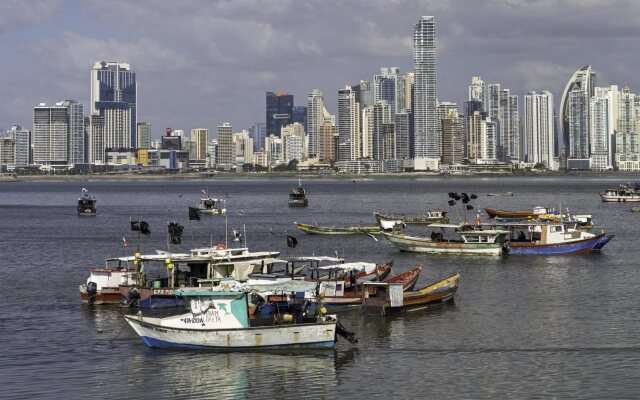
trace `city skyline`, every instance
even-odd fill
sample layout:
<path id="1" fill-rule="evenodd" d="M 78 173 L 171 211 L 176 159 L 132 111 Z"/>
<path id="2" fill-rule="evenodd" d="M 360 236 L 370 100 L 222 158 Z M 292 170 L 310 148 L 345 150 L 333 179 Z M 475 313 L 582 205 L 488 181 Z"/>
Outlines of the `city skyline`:
<path id="1" fill-rule="evenodd" d="M 434 15 L 437 21 L 438 83 L 438 100 L 464 104 L 471 76 L 481 76 L 488 83 L 497 82 L 511 89 L 511 93 L 522 97 L 529 91 L 550 91 L 554 96 L 556 110 L 568 77 L 583 65 L 591 65 L 598 74 L 598 85 L 617 84 L 638 92 L 637 74 L 631 74 L 639 56 L 629 51 L 640 30 L 634 22 L 640 15 L 640 6 L 628 1 L 610 2 L 608 8 L 599 3 L 565 2 L 561 6 L 550 2 L 531 4 L 524 2 L 485 2 L 470 9 L 461 4 L 412 2 L 380 3 L 348 3 L 331 7 L 309 4 L 292 10 L 294 4 L 286 1 L 253 5 L 238 1 L 224 4 L 192 3 L 164 4 L 120 1 L 108 6 L 126 10 L 115 25 L 108 23 L 105 5 L 98 2 L 9 2 L 0 3 L 0 42 L 3 62 L 0 66 L 0 126 L 5 130 L 15 123 L 31 129 L 32 108 L 42 102 L 52 104 L 58 100 L 73 99 L 90 108 L 87 71 L 97 60 L 128 62 L 138 74 L 138 121 L 152 122 L 154 139 L 160 136 L 166 127 L 188 130 L 203 127 L 211 129 L 228 121 L 238 131 L 249 128 L 264 115 L 264 92 L 285 90 L 297 98 L 296 104 L 303 105 L 308 93 L 315 89 L 323 90 L 325 107 L 334 115 L 338 112 L 338 89 L 361 79 L 370 80 L 385 65 L 398 66 L 401 72 L 412 71 L 412 27 L 422 15 Z M 318 21 L 310 21 L 311 15 L 319 12 L 321 17 L 333 18 L 332 29 L 328 30 Z M 562 20 L 563 11 L 579 12 L 582 22 Z M 249 23 L 256 40 L 250 40 L 246 27 L 234 26 L 232 21 Z M 153 23 L 166 15 L 174 15 L 170 24 Z M 88 25 L 105 28 L 98 33 Z M 217 22 L 218 27 L 208 27 L 207 22 Z M 71 24 L 80 17 L 84 17 L 83 23 Z M 498 23 L 486 24 L 490 16 Z M 281 24 L 288 17 L 292 23 Z"/>

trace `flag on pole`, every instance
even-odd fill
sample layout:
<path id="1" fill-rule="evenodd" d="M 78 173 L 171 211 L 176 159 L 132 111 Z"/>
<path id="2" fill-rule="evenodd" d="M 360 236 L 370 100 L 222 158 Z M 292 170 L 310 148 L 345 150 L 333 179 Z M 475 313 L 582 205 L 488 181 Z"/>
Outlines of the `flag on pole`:
<path id="1" fill-rule="evenodd" d="M 189 220 L 200 220 L 200 211 L 195 207 L 189 207 Z"/>
<path id="2" fill-rule="evenodd" d="M 122 237 L 122 239 L 124 247 L 127 247 L 128 246 L 128 242 L 125 237 Z"/>

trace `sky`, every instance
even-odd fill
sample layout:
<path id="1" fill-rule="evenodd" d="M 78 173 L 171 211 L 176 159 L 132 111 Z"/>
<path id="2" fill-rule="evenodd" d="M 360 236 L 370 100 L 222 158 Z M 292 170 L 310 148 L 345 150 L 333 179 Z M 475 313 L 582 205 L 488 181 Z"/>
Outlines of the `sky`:
<path id="1" fill-rule="evenodd" d="M 412 71 L 412 28 L 422 15 L 434 15 L 436 22 L 437 47 L 438 101 L 465 102 L 472 76 L 481 76 L 486 83 L 498 83 L 520 96 L 520 109 L 523 114 L 523 95 L 530 91 L 552 91 L 557 108 L 566 83 L 574 71 L 590 63 L 597 74 L 598 85 L 628 85 L 632 92 L 640 93 L 640 1 L 632 0 L 259 0 L 192 0 L 170 1 L 142 0 L 0 0 L 0 126 L 5 132 L 13 123 L 32 128 L 33 107 L 42 102 L 51 103 L 65 98 L 82 101 L 88 114 L 90 90 L 90 69 L 97 60 L 128 62 L 137 73 L 138 93 L 138 122 L 150 121 L 154 138 L 161 136 L 167 126 L 176 129 L 209 128 L 212 133 L 224 122 L 230 122 L 237 132 L 265 119 L 265 91 L 281 91 L 293 94 L 295 105 L 306 105 L 306 94 L 315 88 L 323 91 L 328 112 L 337 113 L 337 90 L 362 79 L 370 79 L 383 67 L 397 66 L 403 72 Z"/>

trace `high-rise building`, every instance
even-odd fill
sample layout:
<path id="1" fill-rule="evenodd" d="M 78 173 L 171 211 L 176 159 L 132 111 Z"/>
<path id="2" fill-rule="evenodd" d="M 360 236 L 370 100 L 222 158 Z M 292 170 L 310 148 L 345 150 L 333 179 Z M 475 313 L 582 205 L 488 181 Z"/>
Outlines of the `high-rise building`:
<path id="1" fill-rule="evenodd" d="M 288 162 L 294 159 L 301 161 L 307 158 L 307 151 L 305 143 L 305 134 L 303 124 L 295 122 L 282 128 L 280 136 L 282 140 L 283 150 L 283 161 Z"/>
<path id="2" fill-rule="evenodd" d="M 596 94 L 590 100 L 590 119 L 589 123 L 590 139 L 590 146 L 589 169 L 592 170 L 601 171 L 610 169 L 608 150 L 609 134 L 608 119 L 609 109 L 608 99 L 600 94 L 596 87 Z"/>
<path id="3" fill-rule="evenodd" d="M 240 165 L 253 162 L 253 139 L 249 135 L 249 133 L 246 129 L 241 132 L 233 134 L 233 139 L 235 151 L 234 152 L 235 158 L 234 163 Z"/>
<path id="4" fill-rule="evenodd" d="M 442 119 L 446 118 L 452 110 L 458 113 L 458 107 L 456 103 L 450 102 L 441 102 L 437 104 L 436 113 L 436 117 L 437 135 L 441 138 L 443 133 L 442 124 Z"/>
<path id="5" fill-rule="evenodd" d="M 404 107 L 404 88 L 399 86 L 399 68 L 395 67 L 382 67 L 380 74 L 374 75 L 374 103 L 383 100 L 388 102 L 392 117 Z"/>
<path id="6" fill-rule="evenodd" d="M 264 149 L 264 140 L 266 133 L 266 124 L 262 122 L 256 122 L 249 130 L 249 136 L 253 139 L 254 147 L 254 152 Z"/>
<path id="7" fill-rule="evenodd" d="M 442 142 L 443 146 L 442 151 L 442 163 L 450 165 L 460 164 L 464 158 L 465 153 L 464 146 L 465 148 L 463 128 L 464 124 L 464 116 L 457 111 L 457 109 L 450 109 L 446 115 L 441 119 L 442 131 Z"/>
<path id="8" fill-rule="evenodd" d="M 411 151 L 413 135 L 413 117 L 411 109 L 406 108 L 395 114 L 395 126 L 396 148 L 395 150 L 397 159 L 407 159 L 411 158 Z"/>
<path id="9" fill-rule="evenodd" d="M 567 161 L 567 167 L 583 169 L 588 167 L 589 149 L 589 110 L 590 98 L 595 94 L 596 78 L 596 74 L 592 70 L 589 64 L 574 73 L 565 88 L 561 99 L 560 108 L 560 124 L 562 135 L 562 141 Z"/>
<path id="10" fill-rule="evenodd" d="M 13 162 L 16 168 L 26 167 L 30 164 L 31 136 L 31 132 L 27 129 L 19 125 L 13 125 L 9 131 L 9 136 L 14 142 L 14 147 Z"/>
<path id="11" fill-rule="evenodd" d="M 361 128 L 362 158 L 373 158 L 373 147 L 374 115 L 374 105 L 367 105 L 361 112 Z"/>
<path id="12" fill-rule="evenodd" d="M 553 99 L 553 95 L 547 91 L 540 93 L 531 91 L 524 97 L 525 103 L 525 121 L 524 125 L 525 139 L 524 159 L 529 163 L 544 165 L 546 168 L 554 170 L 559 167 L 554 163 L 555 145 Z"/>
<path id="13" fill-rule="evenodd" d="M 136 141 L 138 149 L 151 149 L 151 124 L 147 122 L 141 122 L 137 124 L 137 136 Z"/>
<path id="14" fill-rule="evenodd" d="M 233 129 L 230 123 L 226 122 L 222 125 L 217 127 L 217 132 L 218 152 L 216 161 L 216 165 L 222 168 L 232 168 L 235 162 L 233 135 Z"/>
<path id="15" fill-rule="evenodd" d="M 480 149 L 481 147 L 480 156 L 480 161 L 484 163 L 491 163 L 497 161 L 497 123 L 488 118 L 481 122 L 481 132 Z"/>
<path id="16" fill-rule="evenodd" d="M 607 128 L 607 153 L 608 157 L 607 164 L 607 169 L 613 168 L 616 163 L 615 154 L 616 153 L 615 142 L 616 132 L 618 131 L 619 109 L 620 92 L 617 85 L 613 85 L 606 87 L 596 87 L 593 95 L 602 99 L 606 99 L 607 107 L 607 120 L 606 124 Z"/>
<path id="17" fill-rule="evenodd" d="M 327 121 L 320 127 L 319 134 L 318 146 L 317 151 L 317 156 L 320 161 L 327 162 L 336 161 L 336 136 L 338 135 L 337 128 L 334 123 Z"/>
<path id="18" fill-rule="evenodd" d="M 389 132 L 385 132 L 385 125 L 391 123 L 395 120 L 392 117 L 392 105 L 385 100 L 377 100 L 373 106 L 370 125 L 371 127 L 371 157 L 375 160 L 382 160 L 390 158 L 388 153 L 385 153 L 386 136 Z M 395 155 L 395 148 L 393 152 Z"/>
<path id="19" fill-rule="evenodd" d="M 291 123 L 300 123 L 305 130 L 306 132 L 307 126 L 307 107 L 305 106 L 294 106 L 292 109 L 292 114 Z"/>
<path id="20" fill-rule="evenodd" d="M 83 105 L 73 100 L 67 100 L 57 103 L 53 106 L 47 106 L 43 103 L 34 108 L 34 133 L 33 137 L 34 151 L 33 159 L 35 163 L 56 166 L 63 166 L 84 163 L 84 124 Z"/>
<path id="21" fill-rule="evenodd" d="M 414 100 L 413 104 L 414 126 L 415 158 L 421 158 L 440 159 L 441 141 L 437 134 L 436 108 L 437 102 L 436 49 L 436 33 L 434 16 L 423 16 L 414 27 L 414 36 L 413 40 L 414 48 L 413 60 L 414 64 Z"/>
<path id="22" fill-rule="evenodd" d="M 497 133 L 497 159 L 502 162 L 514 160 L 519 160 L 521 151 L 520 146 L 520 123 L 518 99 L 517 95 L 511 95 L 509 89 L 501 88 L 500 84 L 488 84 L 486 94 L 486 103 L 482 105 L 482 110 L 486 110 L 487 116 L 492 122 L 496 123 Z M 485 84 L 476 81 L 476 87 L 480 87 Z M 473 84 L 470 88 L 470 95 L 471 95 Z"/>
<path id="23" fill-rule="evenodd" d="M 89 118 L 89 127 L 86 128 L 88 140 L 87 148 L 88 150 L 88 162 L 91 164 L 105 164 L 105 150 L 106 148 L 104 143 L 105 133 L 105 117 L 100 115 L 91 115 Z"/>
<path id="24" fill-rule="evenodd" d="M 196 128 L 191 130 L 191 142 L 193 143 L 194 151 L 194 159 L 203 160 L 207 159 L 207 148 L 209 140 L 209 130 L 205 128 Z"/>
<path id="25" fill-rule="evenodd" d="M 91 71 L 91 94 L 90 107 L 91 115 L 101 115 L 104 120 L 104 137 L 102 141 L 105 148 L 137 148 L 137 96 L 136 73 L 132 71 L 130 65 L 126 63 L 110 62 L 101 61 L 95 63 Z"/>
<path id="26" fill-rule="evenodd" d="M 267 129 L 266 134 L 269 135 L 273 134 L 279 137 L 282 126 L 289 125 L 292 121 L 294 99 L 293 95 L 283 92 L 266 92 L 266 125 Z"/>
<path id="27" fill-rule="evenodd" d="M 323 92 L 317 89 L 315 89 L 307 94 L 307 132 L 309 144 L 308 149 L 309 157 L 313 158 L 318 155 L 319 137 L 319 132 L 320 128 L 324 123 L 324 101 Z"/>
<path id="28" fill-rule="evenodd" d="M 356 94 L 348 84 L 344 89 L 339 90 L 338 95 L 338 132 L 339 136 L 338 151 L 338 160 L 343 161 L 358 160 L 361 156 L 360 119 L 360 113 L 359 104 L 356 100 Z"/>
<path id="29" fill-rule="evenodd" d="M 620 171 L 640 171 L 640 146 L 639 142 L 640 128 L 640 96 L 630 92 L 629 88 L 625 86 L 620 93 L 618 112 L 618 131 L 616 135 L 616 163 Z"/>
<path id="30" fill-rule="evenodd" d="M 471 84 L 469 87 L 468 100 L 471 101 L 476 101 L 481 103 L 482 111 L 486 111 L 485 107 L 487 91 L 485 83 L 480 76 L 473 76 Z"/>
<path id="31" fill-rule="evenodd" d="M 355 93 L 356 100 L 360 105 L 360 109 L 363 110 L 367 106 L 371 105 L 375 102 L 374 97 L 374 88 L 370 81 L 364 80 L 360 80 L 359 83 L 350 86 Z"/>
<path id="32" fill-rule="evenodd" d="M 476 111 L 471 115 L 466 117 L 466 124 L 467 132 L 466 143 L 467 151 L 466 158 L 472 163 L 490 163 L 497 161 L 497 123 L 489 118 L 486 113 L 480 111 Z"/>

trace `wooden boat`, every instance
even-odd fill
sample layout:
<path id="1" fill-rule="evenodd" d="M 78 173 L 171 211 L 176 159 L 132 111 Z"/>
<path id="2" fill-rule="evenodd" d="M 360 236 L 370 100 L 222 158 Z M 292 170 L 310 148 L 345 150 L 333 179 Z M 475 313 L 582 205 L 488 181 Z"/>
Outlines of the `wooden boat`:
<path id="1" fill-rule="evenodd" d="M 429 211 L 424 214 L 416 215 L 391 215 L 378 213 L 374 213 L 374 216 L 378 222 L 389 221 L 401 221 L 408 225 L 414 225 L 421 224 L 428 225 L 436 223 L 448 223 L 449 221 L 448 217 L 446 217 L 446 211 Z"/>
<path id="2" fill-rule="evenodd" d="M 122 265 L 115 267 L 108 264 L 103 268 L 92 268 L 85 284 L 81 284 L 79 288 L 81 299 L 83 303 L 99 305 L 106 304 L 118 304 L 121 302 L 120 285 L 132 285 L 138 282 L 138 275 L 137 270 L 128 268 Z"/>
<path id="3" fill-rule="evenodd" d="M 183 297 L 190 310 L 185 313 L 162 318 L 147 317 L 140 315 L 126 315 L 125 319 L 135 331 L 149 347 L 171 348 L 198 348 L 221 349 L 307 347 L 333 347 L 342 328 L 334 315 L 306 315 L 302 312 L 279 314 L 270 321 L 249 318 L 248 296 L 249 292 L 237 291 L 215 291 L 209 288 L 189 288 L 176 290 L 176 296 Z M 317 283 L 290 281 L 284 286 L 279 284 L 268 289 L 274 291 L 300 292 L 313 293 L 316 289 Z M 357 341 L 352 333 L 346 332 L 352 341 Z"/>
<path id="4" fill-rule="evenodd" d="M 349 235 L 372 234 L 380 233 L 381 229 L 380 226 L 357 226 L 345 227 L 321 226 L 299 223 L 294 223 L 297 229 L 309 234 L 334 235 Z"/>
<path id="5" fill-rule="evenodd" d="M 499 210 L 492 208 L 486 208 L 484 209 L 490 218 L 494 218 L 498 217 L 505 218 L 534 218 L 540 215 L 545 214 L 553 214 L 555 210 L 549 207 L 536 207 L 531 211 L 515 211 Z"/>
<path id="6" fill-rule="evenodd" d="M 503 229 L 510 229 L 509 255 L 545 255 L 575 253 L 585 253 L 599 251 L 615 236 L 602 233 L 596 234 L 576 229 L 577 222 L 534 222 L 499 225 Z"/>
<path id="7" fill-rule="evenodd" d="M 289 207 L 307 207 L 309 202 L 308 199 L 307 194 L 305 190 L 302 186 L 299 179 L 299 183 L 298 187 L 293 187 L 289 195 L 289 199 L 288 203 Z"/>
<path id="8" fill-rule="evenodd" d="M 598 193 L 601 198 L 602 202 L 640 202 L 640 183 L 636 183 L 635 185 L 627 184 L 620 185 L 620 187 L 616 189 L 606 189 L 604 192 Z"/>
<path id="9" fill-rule="evenodd" d="M 400 274 L 383 280 L 383 282 L 388 283 L 403 283 L 403 291 L 411 291 L 415 286 L 418 280 L 420 273 L 422 269 L 421 267 L 417 267 L 410 270 Z"/>
<path id="10" fill-rule="evenodd" d="M 224 199 L 211 198 L 208 191 L 202 190 L 202 193 L 206 196 L 200 199 L 198 204 L 195 207 L 199 215 L 207 215 L 211 216 L 226 215 L 226 200 Z"/>
<path id="11" fill-rule="evenodd" d="M 95 216 L 97 212 L 96 205 L 97 201 L 95 197 L 89 194 L 87 189 L 82 188 L 81 196 L 78 200 L 77 205 L 77 211 L 79 216 Z"/>
<path id="12" fill-rule="evenodd" d="M 511 232 L 504 230 L 495 230 L 475 229 L 469 226 L 437 224 L 432 224 L 430 228 L 452 229 L 458 237 L 454 239 L 445 238 L 442 232 L 433 231 L 430 236 L 415 236 L 399 233 L 395 233 L 383 232 L 384 237 L 396 246 L 400 251 L 439 254 L 449 254 L 500 255 L 506 250 L 507 235 Z"/>
<path id="13" fill-rule="evenodd" d="M 387 283 L 383 282 L 379 283 L 374 282 L 365 284 L 365 287 L 376 287 L 375 295 L 372 295 L 370 291 L 366 289 L 362 291 L 363 299 L 362 311 L 366 314 L 376 314 L 386 315 L 409 311 L 413 311 L 431 306 L 445 303 L 453 300 L 459 286 L 459 282 L 460 274 L 458 273 L 414 291 L 403 292 L 401 284 Z"/>

